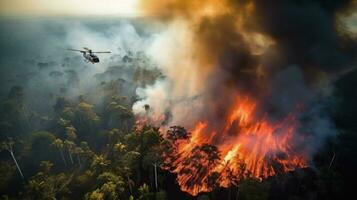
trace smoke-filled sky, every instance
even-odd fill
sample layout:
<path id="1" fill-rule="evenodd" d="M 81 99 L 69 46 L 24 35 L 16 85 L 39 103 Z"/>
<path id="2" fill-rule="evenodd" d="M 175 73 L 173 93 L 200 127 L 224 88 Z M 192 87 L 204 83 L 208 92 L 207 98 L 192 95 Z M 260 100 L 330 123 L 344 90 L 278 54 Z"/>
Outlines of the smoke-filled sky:
<path id="1" fill-rule="evenodd" d="M 173 82 L 157 83 L 158 87 L 154 87 L 153 92 L 160 87 L 169 87 L 170 94 L 166 94 L 165 100 L 191 98 L 207 92 L 206 79 L 210 84 L 225 85 L 224 80 L 230 84 L 240 84 L 244 89 L 248 83 L 250 90 L 257 81 L 250 76 L 254 70 L 267 73 L 272 77 L 282 69 L 293 66 L 300 72 L 304 73 L 310 69 L 324 68 L 328 71 L 351 67 L 351 61 L 354 54 L 354 44 L 339 35 L 348 32 L 356 33 L 356 25 L 355 1 L 328 2 L 322 1 L 278 1 L 274 2 L 257 0 L 247 1 L 217 0 L 196 1 L 182 0 L 103 0 L 99 1 L 93 0 L 82 1 L 76 0 L 49 1 L 44 0 L 2 0 L 0 8 L 2 16 L 37 16 L 62 15 L 67 16 L 110 15 L 114 18 L 140 16 L 154 16 L 160 21 L 165 22 L 165 27 L 151 36 L 145 47 L 141 47 L 162 69 Z M 43 57 L 51 53 L 50 57 L 56 57 L 60 51 L 68 46 L 75 47 L 89 46 L 96 49 L 117 49 L 117 43 L 127 42 L 122 36 L 114 38 L 110 36 L 119 35 L 114 22 L 110 27 L 98 23 L 98 29 L 82 32 L 87 29 L 81 20 L 74 20 L 63 27 L 63 22 L 50 22 L 42 23 L 39 29 L 39 23 L 34 21 L 6 22 L 2 25 L 2 55 L 9 57 L 22 55 L 28 57 L 34 52 Z M 55 38 L 45 45 L 40 42 L 42 38 Z M 140 38 L 126 34 L 133 44 Z M 233 82 L 232 74 L 240 77 L 237 83 Z M 216 83 L 211 80 L 213 75 L 220 78 Z M 304 79 L 309 79 L 310 71 Z M 341 24 L 343 28 L 336 28 Z M 223 72 L 223 76 L 217 76 Z"/>
<path id="2" fill-rule="evenodd" d="M 236 84 L 245 89 L 258 89 L 257 80 L 253 76 L 257 72 L 266 74 L 267 79 L 259 82 L 272 81 L 280 73 L 293 73 L 294 70 L 283 71 L 294 67 L 296 79 L 310 80 L 322 69 L 322 73 L 353 67 L 352 62 L 355 55 L 355 43 L 351 39 L 356 27 L 355 1 L 279 1 L 264 1 L 258 0 L 244 1 L 222 0 L 191 1 L 187 0 L 104 0 L 100 1 L 90 0 L 85 1 L 73 0 L 52 1 L 40 0 L 2 0 L 0 9 L 3 16 L 14 16 L 83 15 L 153 16 L 165 23 L 165 27 L 151 36 L 144 46 L 138 47 L 131 44 L 140 44 L 140 38 L 127 33 L 119 34 L 115 22 L 109 27 L 97 22 L 97 27 L 88 31 L 88 27 L 83 26 L 83 20 L 67 20 L 65 25 L 61 22 L 47 22 L 39 24 L 33 21 L 10 22 L 4 21 L 2 27 L 2 56 L 7 58 L 20 56 L 29 57 L 33 56 L 32 51 L 43 57 L 58 57 L 60 50 L 68 46 L 75 47 L 90 46 L 90 48 L 116 50 L 121 44 L 130 42 L 131 47 L 143 50 L 160 66 L 169 80 L 164 83 L 159 82 L 152 90 L 157 97 L 156 91 L 160 88 L 171 92 L 165 93 L 163 101 L 172 103 L 183 98 L 192 98 L 203 94 L 211 93 L 207 99 L 220 94 L 213 93 L 223 89 L 214 87 L 225 85 L 230 86 Z M 281 98 L 274 97 L 279 100 L 276 104 L 286 106 L 290 103 L 281 104 Z M 41 41 L 47 38 L 52 39 L 44 45 Z M 290 102 L 291 97 L 287 95 L 284 101 Z M 138 92 L 144 95 L 145 90 Z M 199 106 L 207 105 L 202 102 Z M 341 36 L 348 33 L 348 37 Z M 303 78 L 299 78 L 299 72 Z M 300 87 L 295 86 L 301 92 Z"/>
<path id="3" fill-rule="evenodd" d="M 138 0 L 74 0 L 10 0 L 0 0 L 0 10 L 2 15 L 64 15 L 109 15 L 132 16 L 136 16 L 140 14 L 137 8 Z"/>
<path id="4" fill-rule="evenodd" d="M 64 95 L 75 97 L 82 94 L 93 96 L 92 100 L 98 100 L 101 90 L 100 82 L 120 79 L 127 83 L 124 90 L 136 100 L 132 108 L 137 116 L 165 117 L 163 126 L 180 125 L 190 130 L 201 121 L 208 122 L 211 133 L 218 133 L 226 128 L 227 117 L 234 107 L 238 99 L 249 99 L 257 106 L 256 111 L 253 115 L 254 120 L 263 119 L 273 124 L 293 114 L 300 123 L 295 130 L 297 138 L 304 136 L 305 140 L 292 145 L 304 153 L 308 152 L 307 161 L 311 158 L 310 152 L 314 152 L 326 137 L 337 134 L 326 108 L 333 98 L 334 82 L 340 74 L 356 67 L 357 42 L 356 32 L 357 28 L 356 0 L 331 1 L 319 0 L 207 0 L 203 1 L 183 0 L 65 0 L 59 1 L 37 0 L 1 0 L 1 17 L 0 48 L 1 79 L 0 96 L 4 97 L 11 86 L 20 85 L 24 87 L 30 100 L 30 105 L 37 107 L 47 106 L 42 112 L 48 111 L 59 96 Z M 134 67 L 153 67 L 135 63 L 128 67 L 123 60 L 124 55 L 140 55 L 141 52 L 159 69 L 163 76 L 150 85 L 143 85 L 139 88 L 133 87 L 133 75 Z M 100 55 L 101 62 L 95 65 L 84 63 L 83 58 L 76 52 L 67 52 L 65 48 L 81 48 L 87 47 L 97 50 L 109 50 L 113 53 L 109 55 Z M 230 141 L 219 138 L 211 142 L 219 146 L 234 141 L 240 134 L 233 134 Z M 120 17 L 139 17 L 129 20 Z M 104 19 L 96 16 L 108 15 Z M 145 108 L 150 104 L 150 112 Z M 229 131 L 237 131 L 235 126 Z M 250 153 L 249 144 L 246 150 Z M 7 16 L 23 16 L 13 18 Z M 27 16 L 42 16 L 33 18 Z"/>
<path id="5" fill-rule="evenodd" d="M 0 99 L 5 99 L 12 86 L 19 85 L 23 87 L 30 107 L 47 115 L 53 111 L 52 107 L 57 97 L 64 96 L 71 98 L 77 98 L 81 94 L 90 96 L 95 93 L 100 98 L 91 103 L 98 103 L 101 97 L 98 93 L 101 82 L 120 79 L 130 82 L 132 74 L 139 66 L 129 67 L 123 64 L 122 59 L 130 50 L 136 57 L 136 53 L 144 50 L 150 42 L 152 31 L 146 27 L 145 23 L 113 18 L 85 18 L 77 17 L 64 19 L 59 17 L 50 19 L 36 18 L 0 18 L 0 67 Z M 103 51 L 111 50 L 112 54 L 99 54 L 100 62 L 95 65 L 86 62 L 80 53 L 65 50 L 71 48 L 80 49 L 84 47 L 88 47 L 94 50 Z M 130 85 L 125 89 L 130 90 L 128 95 L 134 95 L 135 91 Z"/>

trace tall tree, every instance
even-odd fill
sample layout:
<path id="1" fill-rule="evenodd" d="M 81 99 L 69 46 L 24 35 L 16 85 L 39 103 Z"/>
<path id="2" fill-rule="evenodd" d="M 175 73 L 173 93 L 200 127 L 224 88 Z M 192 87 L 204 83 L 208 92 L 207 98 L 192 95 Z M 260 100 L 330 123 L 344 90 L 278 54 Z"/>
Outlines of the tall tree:
<path id="1" fill-rule="evenodd" d="M 74 164 L 74 161 L 72 155 L 74 153 L 76 145 L 75 144 L 75 143 L 69 140 L 65 140 L 64 143 L 64 145 L 67 150 L 71 163 Z"/>
<path id="2" fill-rule="evenodd" d="M 60 154 L 65 166 L 67 166 L 67 164 L 66 160 L 64 156 L 64 151 L 63 153 L 64 149 L 64 144 L 62 140 L 58 138 L 51 144 L 59 150 Z"/>
<path id="3" fill-rule="evenodd" d="M 22 194 L 25 195 L 21 198 L 30 200 L 35 199 L 42 200 L 55 199 L 59 196 L 65 197 L 69 192 L 67 187 L 72 180 L 73 176 L 67 176 L 63 173 L 57 174 L 51 174 L 51 170 L 53 165 L 50 161 L 42 161 L 40 165 L 40 171 L 34 176 L 30 179 L 25 187 L 25 192 Z"/>
<path id="4" fill-rule="evenodd" d="M 8 140 L 1 143 L 0 150 L 5 150 L 9 152 L 16 166 L 18 171 L 21 176 L 22 179 L 26 179 L 25 178 L 19 165 L 15 157 L 13 148 L 14 144 L 14 140 L 13 142 L 12 138 L 8 138 Z"/>

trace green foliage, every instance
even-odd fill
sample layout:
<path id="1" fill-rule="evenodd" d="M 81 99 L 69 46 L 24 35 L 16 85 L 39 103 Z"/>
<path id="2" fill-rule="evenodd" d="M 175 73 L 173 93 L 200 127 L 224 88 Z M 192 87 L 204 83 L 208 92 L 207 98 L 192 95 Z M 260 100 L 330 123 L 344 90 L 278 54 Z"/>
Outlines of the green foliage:
<path id="1" fill-rule="evenodd" d="M 29 163 L 27 167 L 31 168 L 35 168 L 40 165 L 41 161 L 46 160 L 48 160 L 54 163 L 56 158 L 52 156 L 56 150 L 54 149 L 52 144 L 53 144 L 56 139 L 55 135 L 52 133 L 45 131 L 37 131 L 32 133 L 29 141 L 25 148 L 25 152 L 24 156 L 27 162 Z"/>
<path id="2" fill-rule="evenodd" d="M 66 135 L 68 139 L 68 140 L 73 141 L 77 138 L 76 132 L 77 130 L 72 126 L 67 126 L 66 129 Z"/>
<path id="3" fill-rule="evenodd" d="M 109 161 L 111 160 L 107 160 L 103 155 L 98 155 L 100 156 L 95 155 L 92 162 L 90 167 L 91 167 L 92 170 L 98 173 L 104 172 L 109 166 L 111 162 Z"/>
<path id="4" fill-rule="evenodd" d="M 39 148 L 46 146 L 45 150 L 46 149 L 48 149 L 47 147 L 55 140 L 55 136 L 51 133 L 46 131 L 36 131 L 38 132 L 33 132 L 31 135 L 31 147 L 32 149 Z"/>
<path id="5" fill-rule="evenodd" d="M 48 161 L 42 161 L 40 165 L 40 169 L 43 173 L 48 174 L 49 174 L 51 169 L 52 169 L 53 165 L 54 164 Z"/>
<path id="6" fill-rule="evenodd" d="M 3 139 L 7 137 L 11 137 L 16 138 L 29 131 L 30 131 L 29 114 L 26 107 L 24 103 L 24 93 L 22 87 L 18 86 L 15 86 L 11 88 L 7 99 L 1 102 L 0 103 L 0 139 Z"/>
<path id="7" fill-rule="evenodd" d="M 165 191 L 160 187 L 154 190 L 160 190 L 155 195 L 148 185 L 153 185 L 152 175 L 155 164 L 160 178 L 161 146 L 164 140 L 156 127 L 147 126 L 143 129 L 136 129 L 134 125 L 135 119 L 132 108 L 135 98 L 122 92 L 122 85 L 129 82 L 123 79 L 117 79 L 101 84 L 104 96 L 101 103 L 94 105 L 88 100 L 93 98 L 86 95 L 79 95 L 77 99 L 67 96 L 63 91 L 52 106 L 53 110 L 46 113 L 42 110 L 38 110 L 33 107 L 27 107 L 26 97 L 26 91 L 18 85 L 11 88 L 8 97 L 0 102 L 0 140 L 3 151 L 1 155 L 7 155 L 0 159 L 0 194 L 6 194 L 2 198 L 15 199 L 121 199 L 167 199 Z M 18 169 L 22 168 L 26 179 L 20 180 L 14 163 L 15 157 L 18 161 Z M 153 73 L 149 70 L 141 70 L 154 78 L 158 76 L 157 72 Z M 137 77 L 137 81 L 149 82 L 143 77 Z M 49 96 L 57 96 L 54 90 Z M 11 151 L 13 159 L 9 155 Z M 141 185 L 145 182 L 150 184 Z M 8 140 L 11 136 L 12 140 Z"/>
<path id="8" fill-rule="evenodd" d="M 102 185 L 108 182 L 111 182 L 122 185 L 123 187 L 124 183 L 123 178 L 121 178 L 121 177 L 109 172 L 105 172 L 101 174 L 100 174 L 97 179 L 97 181 L 98 185 Z"/>
<path id="9" fill-rule="evenodd" d="M 145 183 L 139 187 L 138 192 L 139 197 L 137 198 L 140 200 L 150 200 L 150 196 L 151 196 L 149 188 L 147 184 Z"/>
<path id="10" fill-rule="evenodd" d="M 88 103 L 82 102 L 80 102 L 77 106 L 76 111 L 79 116 L 79 117 L 92 123 L 98 123 L 100 120 L 99 116 L 93 111 L 94 106 Z"/>
<path id="11" fill-rule="evenodd" d="M 95 190 L 95 191 L 88 193 L 85 195 L 85 200 L 105 200 L 104 197 L 104 193 L 103 193 L 98 189 Z"/>
<path id="12" fill-rule="evenodd" d="M 35 112 L 25 107 L 23 89 L 19 87 L 12 88 L 8 97 L 0 103 L 0 142 L 3 156 L 0 161 L 0 189 L 1 199 L 86 199 L 90 200 L 131 199 L 154 199 L 158 200 L 169 199 L 196 199 L 187 194 L 180 192 L 174 178 L 162 169 L 171 163 L 167 161 L 163 164 L 162 155 L 171 153 L 177 150 L 172 144 L 180 140 L 190 139 L 190 133 L 180 126 L 171 127 L 165 140 L 158 128 L 149 126 L 135 127 L 133 123 L 134 117 L 131 108 L 132 104 L 131 99 L 120 94 L 120 81 L 104 84 L 106 96 L 102 104 L 96 107 L 84 99 L 91 99 L 83 96 L 78 100 L 69 101 L 64 98 L 59 99 L 54 107 L 55 114 L 46 116 L 39 116 L 46 118 L 45 125 L 40 129 L 31 127 L 29 116 Z M 262 181 L 244 177 L 246 169 L 245 163 L 236 163 L 241 167 L 242 174 L 235 181 L 234 187 L 225 189 L 219 188 L 220 174 L 216 172 L 210 173 L 204 182 L 213 192 L 198 195 L 197 199 L 225 199 L 256 200 L 274 199 L 278 200 L 287 199 L 291 200 L 306 199 L 316 200 L 321 199 L 342 199 L 347 187 L 351 187 L 346 180 L 354 181 L 352 174 L 356 167 L 356 128 L 355 117 L 357 96 L 347 89 L 357 81 L 355 73 L 337 84 L 338 106 L 331 111 L 341 134 L 324 146 L 324 151 L 319 151 L 314 160 L 315 168 L 281 174 Z M 192 149 L 191 155 L 186 158 L 179 173 L 190 173 L 194 175 L 192 181 L 201 176 L 203 166 L 215 167 L 221 155 L 216 145 L 202 144 Z M 13 161 L 9 155 L 10 150 L 14 153 L 19 165 L 23 170 L 26 178 L 24 181 L 20 179 Z M 335 161 L 331 162 L 332 155 L 336 155 Z M 175 156 L 167 159 L 175 162 Z M 156 168 L 157 177 L 153 175 Z M 138 70 L 138 76 L 142 73 Z M 158 181 L 158 187 L 154 184 Z"/>
<path id="13" fill-rule="evenodd" d="M 4 191 L 8 189 L 8 185 L 12 178 L 13 178 L 14 174 L 16 171 L 16 167 L 8 162 L 4 161 L 0 161 L 0 191 Z"/>
<path id="14" fill-rule="evenodd" d="M 63 149 L 64 145 L 63 141 L 62 140 L 57 138 L 57 139 L 54 140 L 52 144 L 53 146 L 59 149 Z"/>
<path id="15" fill-rule="evenodd" d="M 255 179 L 246 179 L 241 182 L 238 187 L 239 191 L 243 194 L 241 195 L 244 196 L 245 200 L 264 200 L 268 199 L 269 195 L 270 184 L 267 182 L 261 182 Z"/>
<path id="16" fill-rule="evenodd" d="M 26 184 L 23 199 L 37 199 L 41 200 L 56 199 L 56 195 L 64 195 L 68 194 L 68 190 L 67 186 L 69 182 L 70 177 L 66 176 L 64 173 L 56 174 L 51 174 L 50 171 L 53 164 L 48 161 L 42 161 L 41 164 L 41 169 L 43 169 L 30 179 Z"/>
<path id="17" fill-rule="evenodd" d="M 115 174 L 108 172 L 103 172 L 105 173 L 100 174 L 97 179 L 97 188 L 93 191 L 86 194 L 85 199 L 103 199 L 114 200 L 118 199 L 120 195 L 124 192 L 124 188 L 125 184 L 121 177 L 115 175 Z"/>

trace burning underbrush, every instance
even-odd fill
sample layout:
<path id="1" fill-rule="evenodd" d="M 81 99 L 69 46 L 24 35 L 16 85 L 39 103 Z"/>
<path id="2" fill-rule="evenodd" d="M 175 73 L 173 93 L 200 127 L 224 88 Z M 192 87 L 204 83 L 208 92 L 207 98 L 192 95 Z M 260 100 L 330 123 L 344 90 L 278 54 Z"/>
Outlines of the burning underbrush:
<path id="1" fill-rule="evenodd" d="M 252 98 L 237 96 L 233 102 L 233 104 L 225 117 L 214 122 L 206 121 L 200 121 L 189 131 L 180 126 L 172 126 L 166 131 L 161 127 L 161 131 L 166 134 L 164 136 L 169 142 L 168 146 L 164 150 L 162 156 L 164 161 L 163 168 L 177 175 L 177 181 L 182 191 L 186 191 L 192 195 L 196 195 L 201 192 L 208 192 L 218 187 L 229 187 L 233 185 L 237 185 L 239 181 L 245 178 L 254 178 L 262 180 L 264 178 L 296 169 L 306 167 L 308 163 L 308 158 L 302 148 L 298 148 L 304 141 L 303 134 L 297 134 L 299 126 L 299 122 L 296 117 L 296 113 L 289 114 L 281 120 L 277 122 L 273 122 L 269 118 L 268 112 L 258 117 L 257 112 L 258 102 Z M 139 124 L 163 120 L 165 116 L 139 119 L 137 123 Z"/>
<path id="2" fill-rule="evenodd" d="M 158 65 L 164 76 L 154 84 L 137 90 L 137 95 L 141 98 L 133 106 L 133 111 L 138 117 L 139 124 L 146 123 L 161 127 L 161 131 L 169 143 L 163 154 L 164 164 L 163 168 L 177 175 L 177 181 L 182 190 L 194 195 L 212 190 L 217 187 L 227 187 L 238 184 L 240 180 L 248 177 L 260 179 L 308 166 L 314 155 L 327 138 L 338 134 L 328 112 L 325 108 L 333 93 L 333 80 L 337 77 L 338 73 L 355 65 L 356 44 L 350 35 L 339 25 L 339 18 L 348 11 L 348 6 L 352 1 L 337 2 L 313 1 L 296 2 L 287 0 L 276 2 L 252 0 L 242 1 L 220 0 L 209 0 L 202 2 L 179 0 L 172 0 L 164 3 L 160 0 L 148 0 L 142 5 L 147 14 L 161 20 L 167 27 L 160 33 L 146 52 Z"/>

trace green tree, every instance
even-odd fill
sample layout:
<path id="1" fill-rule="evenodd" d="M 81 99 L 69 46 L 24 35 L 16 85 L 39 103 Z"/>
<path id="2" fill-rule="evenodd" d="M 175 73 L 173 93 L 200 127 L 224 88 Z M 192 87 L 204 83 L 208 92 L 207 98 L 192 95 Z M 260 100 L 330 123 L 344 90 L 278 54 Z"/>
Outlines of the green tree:
<path id="1" fill-rule="evenodd" d="M 124 185 L 125 185 L 121 177 L 109 172 L 105 172 L 101 174 L 100 174 L 97 179 L 97 188 L 93 191 L 86 194 L 85 198 L 88 199 L 99 199 L 114 200 L 119 199 L 120 195 L 124 192 Z"/>
<path id="2" fill-rule="evenodd" d="M 78 164 L 81 168 L 82 163 L 81 165 L 81 156 L 84 155 L 84 152 L 82 148 L 77 146 L 74 148 L 74 153 L 76 156 L 77 158 Z"/>
<path id="3" fill-rule="evenodd" d="M 76 108 L 76 112 L 78 116 L 80 123 L 86 122 L 95 124 L 99 123 L 100 119 L 98 115 L 94 112 L 94 106 L 88 103 L 84 102 L 80 102 L 77 106 Z"/>
<path id="4" fill-rule="evenodd" d="M 139 187 L 138 192 L 138 196 L 139 194 L 138 199 L 141 200 L 150 200 L 152 196 L 151 192 L 150 194 L 149 186 L 145 183 Z"/>
<path id="5" fill-rule="evenodd" d="M 104 197 L 104 193 L 98 189 L 97 189 L 92 192 L 86 194 L 85 196 L 85 200 L 105 200 Z"/>
<path id="6" fill-rule="evenodd" d="M 58 138 L 51 144 L 58 149 L 60 153 L 60 154 L 65 166 L 67 166 L 67 163 L 65 158 L 64 155 L 63 150 L 64 152 L 64 144 L 62 140 Z"/>
<path id="7" fill-rule="evenodd" d="M 25 152 L 26 158 L 27 163 L 35 167 L 39 166 L 40 162 L 44 160 L 48 160 L 53 161 L 54 159 L 53 155 L 55 154 L 55 149 L 51 147 L 51 146 L 56 139 L 56 137 L 52 133 L 45 131 L 38 131 L 31 133 L 30 139 L 27 143 L 27 147 Z"/>
<path id="8" fill-rule="evenodd" d="M 17 168 L 11 163 L 7 161 L 0 161 L 0 191 L 8 191 L 11 187 L 11 185 L 9 184 L 12 180 L 14 176 L 14 173 L 17 173 Z"/>
<path id="9" fill-rule="evenodd" d="M 98 174 L 103 172 L 106 171 L 111 163 L 109 159 L 108 161 L 103 155 L 95 155 L 91 164 L 91 169 L 97 173 Z"/>
<path id="10" fill-rule="evenodd" d="M 118 126 L 113 126 L 116 127 L 117 127 L 124 131 L 128 131 L 129 129 L 129 125 L 134 116 L 131 110 L 126 107 L 122 105 L 118 102 L 117 101 L 113 101 L 109 103 L 106 109 L 109 116 L 109 119 L 108 124 L 110 127 L 116 124 L 118 124 Z"/>
<path id="11" fill-rule="evenodd" d="M 87 160 L 92 161 L 95 155 L 95 154 L 90 148 L 87 142 L 83 141 L 80 143 L 80 147 L 82 150 L 82 156 Z"/>
<path id="12" fill-rule="evenodd" d="M 127 184 L 129 188 L 130 194 L 133 194 L 133 191 L 134 181 L 130 178 L 133 170 L 138 169 L 138 162 L 140 155 L 141 154 L 135 151 L 128 151 L 128 152 L 124 154 L 122 158 L 118 164 L 119 172 L 123 175 L 121 176 L 126 177 Z"/>
<path id="13" fill-rule="evenodd" d="M 71 125 L 70 125 L 65 128 L 66 130 L 66 135 L 67 139 L 71 141 L 75 141 L 77 137 L 76 131 L 78 131 Z"/>
<path id="14" fill-rule="evenodd" d="M 76 146 L 74 142 L 67 140 L 64 141 L 64 146 L 67 150 L 71 163 L 74 164 L 74 160 L 73 159 L 72 154 L 74 154 Z"/>
<path id="15" fill-rule="evenodd" d="M 69 192 L 67 187 L 71 181 L 73 177 L 68 177 L 63 173 L 55 175 L 51 175 L 51 169 L 53 165 L 50 161 L 42 161 L 40 165 L 40 171 L 35 176 L 31 177 L 26 186 L 25 187 L 25 191 L 23 195 L 23 199 L 30 199 L 28 200 L 36 199 L 40 200 L 57 199 L 57 196 L 65 196 Z"/>
<path id="16" fill-rule="evenodd" d="M 1 151 L 5 150 L 9 152 L 16 166 L 18 171 L 21 176 L 22 179 L 24 179 L 24 176 L 20 167 L 15 157 L 13 147 L 15 143 L 12 139 L 13 138 L 8 138 L 8 140 L 1 143 L 0 148 Z"/>
<path id="17" fill-rule="evenodd" d="M 13 86 L 10 90 L 8 97 L 5 101 L 1 102 L 0 107 L 0 128 L 1 134 L 5 133 L 9 135 L 0 135 L 2 139 L 6 139 L 6 137 L 17 137 L 24 133 L 30 131 L 30 127 L 29 114 L 28 110 L 24 102 L 24 92 L 21 86 Z"/>

